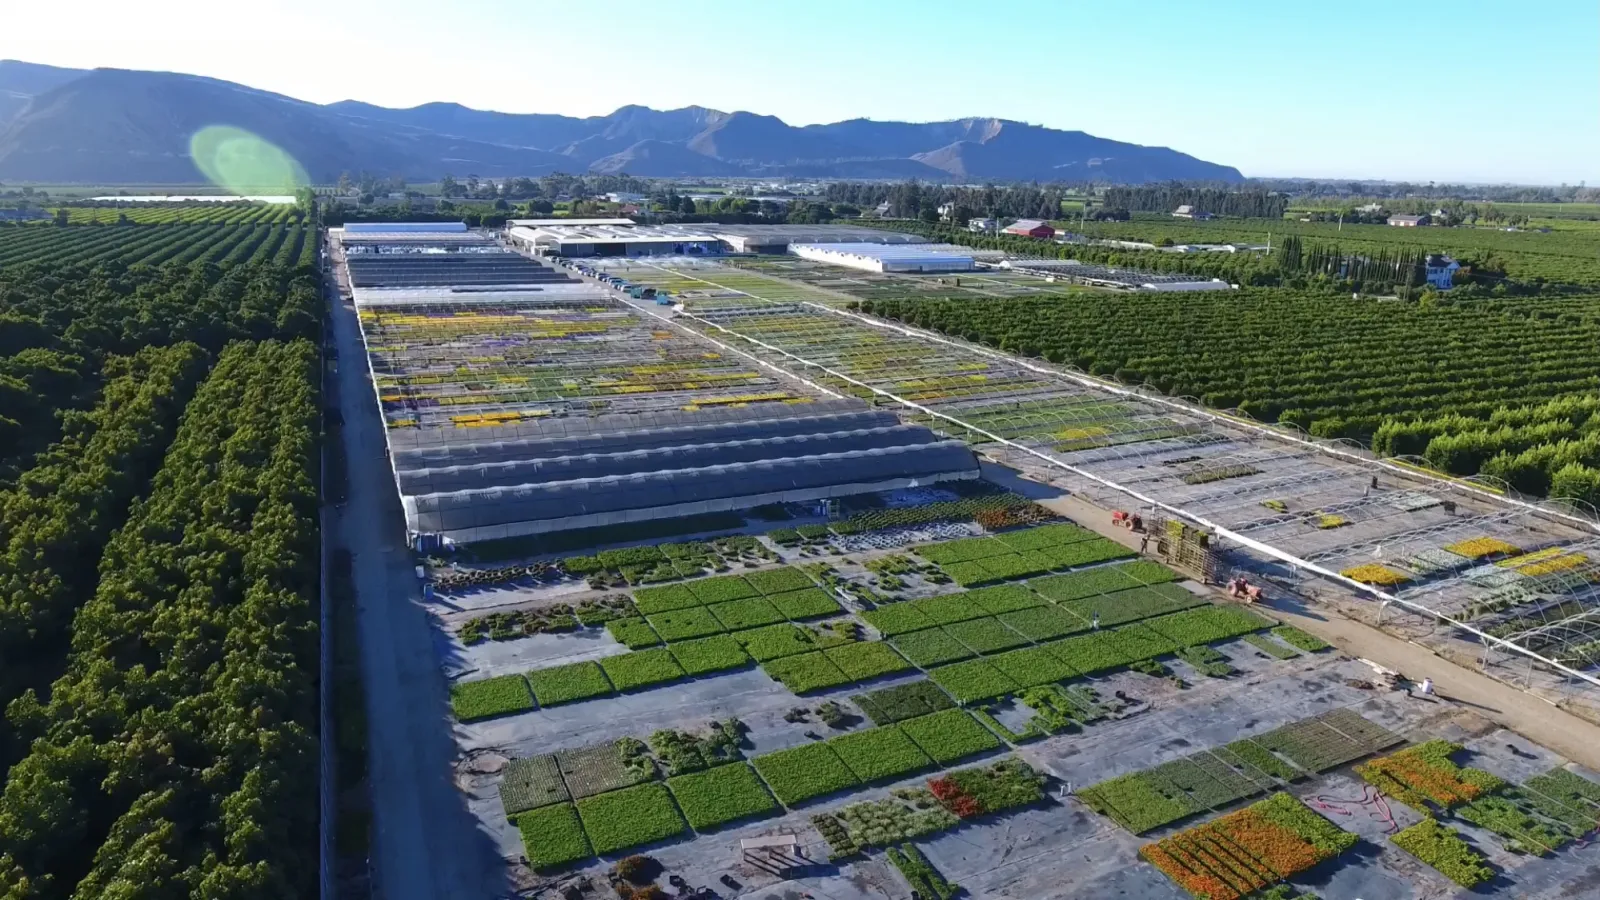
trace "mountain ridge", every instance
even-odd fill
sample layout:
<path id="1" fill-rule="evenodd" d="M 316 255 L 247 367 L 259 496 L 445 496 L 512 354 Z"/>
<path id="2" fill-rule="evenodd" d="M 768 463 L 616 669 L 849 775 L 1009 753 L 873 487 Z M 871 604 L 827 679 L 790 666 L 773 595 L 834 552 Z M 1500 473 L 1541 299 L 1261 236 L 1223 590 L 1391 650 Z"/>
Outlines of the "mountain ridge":
<path id="1" fill-rule="evenodd" d="M 575 117 L 544 113 L 503 113 L 443 101 L 396 109 L 349 99 L 323 105 L 214 78 L 176 73 L 113 69 L 73 70 L 0 59 L 0 180 L 89 183 L 181 183 L 202 180 L 188 154 L 188 136 L 206 125 L 225 124 L 248 131 L 286 150 L 320 184 L 357 171 L 431 181 L 447 173 L 485 177 L 535 176 L 552 172 L 624 172 L 636 176 L 980 179 L 995 181 L 1097 180 L 1122 183 L 1177 179 L 1241 182 L 1239 171 L 1164 147 L 1145 146 L 1005 119 L 977 117 L 922 123 L 859 119 L 796 127 L 772 115 L 689 106 L 666 111 L 628 104 L 604 116 Z"/>

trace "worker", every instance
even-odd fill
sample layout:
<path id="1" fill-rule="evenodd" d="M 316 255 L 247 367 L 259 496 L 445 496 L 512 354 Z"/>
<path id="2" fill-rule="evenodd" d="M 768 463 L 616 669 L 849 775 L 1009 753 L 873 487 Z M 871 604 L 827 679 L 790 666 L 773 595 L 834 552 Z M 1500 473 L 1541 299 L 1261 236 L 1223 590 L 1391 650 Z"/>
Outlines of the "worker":
<path id="1" fill-rule="evenodd" d="M 1093 612 L 1091 625 L 1093 630 L 1098 631 L 1100 622 L 1100 614 L 1097 610 Z"/>
<path id="2" fill-rule="evenodd" d="M 1430 677 L 1425 677 L 1420 689 L 1421 693 L 1424 698 L 1431 698 L 1433 694 L 1433 683 Z"/>
<path id="3" fill-rule="evenodd" d="M 1150 538 L 1147 534 L 1141 538 L 1140 550 L 1138 551 L 1142 554 L 1147 553 Z"/>

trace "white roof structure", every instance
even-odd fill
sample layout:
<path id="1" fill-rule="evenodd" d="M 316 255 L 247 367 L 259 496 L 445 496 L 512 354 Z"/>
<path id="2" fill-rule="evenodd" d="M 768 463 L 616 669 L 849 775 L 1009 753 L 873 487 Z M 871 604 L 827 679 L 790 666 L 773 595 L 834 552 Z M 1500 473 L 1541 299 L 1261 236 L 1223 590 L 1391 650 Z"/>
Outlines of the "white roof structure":
<path id="1" fill-rule="evenodd" d="M 550 218 L 546 219 L 512 219 L 507 222 L 508 227 L 522 226 L 534 228 L 553 225 L 576 226 L 629 225 L 635 224 L 633 220 L 626 218 Z"/>
<path id="2" fill-rule="evenodd" d="M 870 243 L 832 243 L 828 244 L 790 244 L 790 252 L 799 257 L 816 261 L 871 271 L 886 272 L 945 272 L 968 271 L 974 269 L 974 257 L 968 253 L 931 249 L 921 245 L 889 245 Z"/>

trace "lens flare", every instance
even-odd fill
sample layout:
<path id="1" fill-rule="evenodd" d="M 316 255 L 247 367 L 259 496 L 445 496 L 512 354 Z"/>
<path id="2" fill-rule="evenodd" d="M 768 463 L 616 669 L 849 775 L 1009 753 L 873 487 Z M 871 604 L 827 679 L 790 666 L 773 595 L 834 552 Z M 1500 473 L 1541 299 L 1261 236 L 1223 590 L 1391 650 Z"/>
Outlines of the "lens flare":
<path id="1" fill-rule="evenodd" d="M 197 168 L 210 182 L 235 194 L 244 195 L 268 189 L 289 193 L 310 183 L 307 172 L 293 157 L 281 148 L 250 132 L 233 126 L 213 125 L 198 130 L 190 139 L 190 154 Z"/>

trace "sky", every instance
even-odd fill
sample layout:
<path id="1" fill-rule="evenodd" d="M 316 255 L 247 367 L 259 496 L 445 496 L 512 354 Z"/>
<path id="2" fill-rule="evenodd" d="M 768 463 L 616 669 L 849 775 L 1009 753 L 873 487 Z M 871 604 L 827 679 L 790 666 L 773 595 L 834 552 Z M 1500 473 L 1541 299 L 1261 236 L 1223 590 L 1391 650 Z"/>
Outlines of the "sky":
<path id="1" fill-rule="evenodd" d="M 359 0 L 215 0 L 74 0 L 70 3 L 11 0 L 0 7 L 0 57 L 64 66 L 156 69 L 212 76 L 316 102 L 356 99 L 392 107 L 446 100 L 499 111 L 601 115 L 627 103 L 667 108 L 695 105 L 776 115 L 797 126 L 858 117 L 912 121 L 994 116 L 1175 149 L 1258 176 L 1557 184 L 1600 181 L 1600 7 L 1598 0 L 1134 0 L 1130 2 L 919 0 Z"/>

